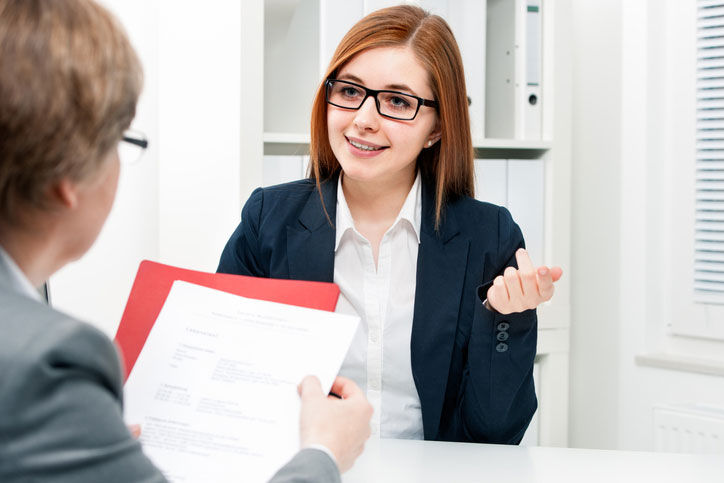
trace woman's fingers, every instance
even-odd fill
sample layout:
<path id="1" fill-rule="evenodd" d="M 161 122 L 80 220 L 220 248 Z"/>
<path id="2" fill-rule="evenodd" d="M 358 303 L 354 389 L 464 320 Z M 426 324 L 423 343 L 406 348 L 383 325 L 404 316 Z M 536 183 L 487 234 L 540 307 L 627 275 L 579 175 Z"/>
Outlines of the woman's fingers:
<path id="1" fill-rule="evenodd" d="M 558 267 L 552 267 L 542 266 L 535 268 L 526 250 L 521 248 L 516 251 L 516 260 L 519 268 L 507 267 L 501 276 L 496 277 L 493 284 L 488 291 L 488 302 L 492 308 L 503 314 L 522 311 L 535 308 L 541 303 L 551 299 L 555 290 L 554 284 L 562 277 L 562 269 Z"/>
<path id="2" fill-rule="evenodd" d="M 544 266 L 542 266 L 537 269 L 537 278 L 538 290 L 542 301 L 546 301 L 550 299 L 553 295 L 554 291 L 554 287 L 553 283 L 551 270 Z"/>
<path id="3" fill-rule="evenodd" d="M 509 313 L 506 308 L 509 304 L 509 295 L 503 277 L 499 275 L 495 278 L 493 283 L 487 293 L 487 297 L 488 303 L 492 308 L 501 313 Z"/>
<path id="4" fill-rule="evenodd" d="M 516 258 L 518 265 L 518 275 L 520 279 L 520 284 L 522 288 L 522 294 L 521 303 L 526 306 L 536 302 L 539 297 L 539 292 L 535 269 L 526 250 L 521 248 L 516 251 Z"/>

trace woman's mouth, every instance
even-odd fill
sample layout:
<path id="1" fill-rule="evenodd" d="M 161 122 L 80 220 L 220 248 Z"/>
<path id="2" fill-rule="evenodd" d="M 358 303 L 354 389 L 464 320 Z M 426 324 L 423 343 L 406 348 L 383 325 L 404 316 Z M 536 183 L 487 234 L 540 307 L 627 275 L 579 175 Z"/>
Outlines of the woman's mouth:
<path id="1" fill-rule="evenodd" d="M 362 151 L 370 152 L 379 151 L 386 148 L 386 146 L 381 146 L 371 143 L 363 142 L 360 140 L 347 137 L 346 138 L 349 144 L 358 149 Z"/>

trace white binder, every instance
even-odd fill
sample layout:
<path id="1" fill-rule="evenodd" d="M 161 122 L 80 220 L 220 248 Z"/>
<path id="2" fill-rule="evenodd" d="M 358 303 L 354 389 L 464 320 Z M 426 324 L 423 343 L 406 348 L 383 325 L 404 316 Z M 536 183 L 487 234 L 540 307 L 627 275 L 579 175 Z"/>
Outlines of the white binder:
<path id="1" fill-rule="evenodd" d="M 541 119 L 543 100 L 541 96 L 542 62 L 541 58 L 542 26 L 542 0 L 487 0 L 486 73 L 486 111 L 485 122 L 487 138 L 540 140 L 542 132 L 541 127 Z"/>

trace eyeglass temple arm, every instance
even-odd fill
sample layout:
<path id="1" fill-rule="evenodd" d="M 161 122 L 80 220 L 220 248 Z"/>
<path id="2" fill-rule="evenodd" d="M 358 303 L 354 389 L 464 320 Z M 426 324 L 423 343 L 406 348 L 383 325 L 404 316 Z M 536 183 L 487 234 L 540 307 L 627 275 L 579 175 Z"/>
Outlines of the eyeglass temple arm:
<path id="1" fill-rule="evenodd" d="M 123 136 L 122 139 L 124 141 L 138 146 L 144 149 L 148 147 L 148 141 L 144 139 L 138 139 L 125 136 Z"/>

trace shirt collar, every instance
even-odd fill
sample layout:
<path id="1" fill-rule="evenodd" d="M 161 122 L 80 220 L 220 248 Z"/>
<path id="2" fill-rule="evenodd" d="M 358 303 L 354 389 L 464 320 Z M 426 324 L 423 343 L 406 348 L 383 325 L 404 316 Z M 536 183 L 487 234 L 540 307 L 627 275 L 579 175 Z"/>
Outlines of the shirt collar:
<path id="1" fill-rule="evenodd" d="M 420 241 L 421 219 L 422 202 L 421 189 L 421 178 L 419 170 L 416 178 L 395 221 L 391 226 L 391 229 L 402 220 L 407 221 L 413 229 L 419 245 Z M 337 193 L 337 208 L 335 242 L 335 253 L 343 236 L 348 230 L 354 230 L 354 222 L 343 192 L 342 185 L 342 175 L 340 175 L 338 180 Z"/>
<path id="2" fill-rule="evenodd" d="M 20 293 L 36 300 L 41 301 L 41 297 L 39 293 L 22 271 L 6 251 L 0 246 L 0 273 L 4 271 L 7 275 L 6 283 L 7 282 L 10 288 Z"/>

